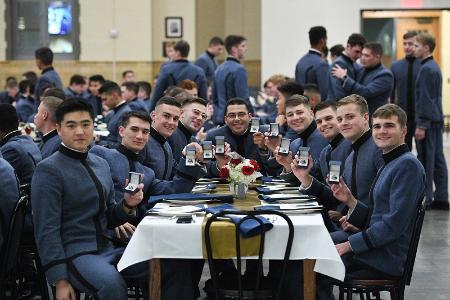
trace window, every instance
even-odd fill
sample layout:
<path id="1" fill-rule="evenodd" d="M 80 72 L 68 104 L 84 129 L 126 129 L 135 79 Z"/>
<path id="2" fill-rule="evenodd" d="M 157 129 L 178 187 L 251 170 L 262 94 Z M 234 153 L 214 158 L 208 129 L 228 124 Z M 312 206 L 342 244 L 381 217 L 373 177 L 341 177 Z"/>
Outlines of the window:
<path id="1" fill-rule="evenodd" d="M 7 36 L 8 44 L 7 53 L 8 59 L 33 59 L 35 50 L 40 47 L 47 46 L 51 48 L 55 54 L 55 58 L 64 59 L 79 59 L 79 50 L 78 1 L 74 0 L 64 0 L 60 1 L 50 0 L 7 0 Z"/>

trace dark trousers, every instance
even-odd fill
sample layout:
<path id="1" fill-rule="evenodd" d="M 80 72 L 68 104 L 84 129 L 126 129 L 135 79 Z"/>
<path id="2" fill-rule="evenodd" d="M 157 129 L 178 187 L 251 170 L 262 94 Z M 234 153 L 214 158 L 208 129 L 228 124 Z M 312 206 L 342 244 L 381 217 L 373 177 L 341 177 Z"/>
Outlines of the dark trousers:
<path id="1" fill-rule="evenodd" d="M 426 187 L 425 191 L 426 203 L 429 204 L 433 201 L 448 203 L 448 176 L 446 163 L 443 150 L 443 123 L 433 124 L 426 130 L 426 134 L 423 140 L 416 141 L 416 143 L 418 154 L 418 158 L 422 163 L 425 169 L 426 177 Z M 435 186 L 435 190 L 433 194 L 433 181 Z"/>
<path id="2" fill-rule="evenodd" d="M 69 277 L 69 281 L 77 290 L 95 295 L 100 299 L 115 300 L 127 299 L 127 287 L 125 279 L 140 280 L 138 281 L 148 282 L 148 262 L 138 263 L 123 270 L 119 273 L 116 267 L 118 261 L 123 253 L 124 248 L 118 248 L 108 247 L 95 254 L 81 255 L 68 264 Z M 198 284 L 193 283 L 197 275 L 198 269 L 193 268 L 193 264 L 203 266 L 203 260 L 192 260 L 170 259 L 161 259 L 161 298 L 165 300 L 192 300 L 198 298 Z"/>
<path id="3" fill-rule="evenodd" d="M 345 280 L 357 279 L 364 280 L 389 279 L 397 279 L 399 278 L 384 273 L 374 269 L 354 259 L 353 254 L 348 254 L 341 257 L 346 268 Z M 333 291 L 333 284 L 337 282 L 337 280 L 321 274 L 316 274 L 316 299 L 321 300 L 334 300 Z"/>
<path id="4" fill-rule="evenodd" d="M 407 122 L 407 132 L 405 138 L 405 142 L 408 146 L 411 152 L 412 148 L 412 141 L 414 136 L 415 130 L 415 122 Z"/>

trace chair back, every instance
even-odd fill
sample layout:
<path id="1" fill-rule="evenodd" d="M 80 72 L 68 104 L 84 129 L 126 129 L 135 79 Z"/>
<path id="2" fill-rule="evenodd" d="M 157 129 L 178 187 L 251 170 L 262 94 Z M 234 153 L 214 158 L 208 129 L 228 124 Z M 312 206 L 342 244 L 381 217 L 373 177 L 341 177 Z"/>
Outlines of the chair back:
<path id="1" fill-rule="evenodd" d="M 245 216 L 235 225 L 235 231 L 237 264 L 238 274 L 237 272 L 238 291 L 239 299 L 244 299 L 243 294 L 242 272 L 240 238 L 240 226 L 247 220 L 254 220 L 261 225 L 260 241 L 257 264 L 257 277 L 255 281 L 254 295 L 258 298 L 260 288 L 261 278 L 263 274 L 263 265 L 262 261 L 263 257 L 266 229 L 261 220 L 256 216 L 263 215 L 275 215 L 279 216 L 285 220 L 288 226 L 288 238 L 287 238 L 279 284 L 278 285 L 276 291 L 276 299 L 279 299 L 283 282 L 286 272 L 292 246 L 294 234 L 294 227 L 292 221 L 284 214 L 278 211 L 271 210 L 259 211 L 236 211 L 224 210 L 215 214 L 208 219 L 205 226 L 205 243 L 209 267 L 210 268 L 211 278 L 214 290 L 214 296 L 216 300 L 220 299 L 217 274 L 214 262 L 211 240 L 211 235 L 210 231 L 212 223 L 219 220 L 228 214 Z"/>
<path id="2" fill-rule="evenodd" d="M 416 218 L 414 224 L 413 230 L 410 243 L 406 261 L 402 278 L 401 283 L 403 287 L 410 284 L 417 251 L 421 233 L 426 207 L 425 201 L 419 202 L 417 210 Z"/>
<path id="3" fill-rule="evenodd" d="M 18 201 L 14 209 L 10 222 L 6 237 L 6 242 L 4 246 L 4 254 L 0 261 L 0 276 L 2 278 L 12 270 L 17 262 L 17 257 L 23 230 L 25 218 L 27 203 L 28 205 L 28 196 L 22 196 Z"/>

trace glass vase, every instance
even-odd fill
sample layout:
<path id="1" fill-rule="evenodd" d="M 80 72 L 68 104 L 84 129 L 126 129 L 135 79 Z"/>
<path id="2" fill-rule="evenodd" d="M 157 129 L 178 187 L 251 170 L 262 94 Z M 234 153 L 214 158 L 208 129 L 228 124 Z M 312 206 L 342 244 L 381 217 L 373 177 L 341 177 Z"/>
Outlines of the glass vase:
<path id="1" fill-rule="evenodd" d="M 230 190 L 230 191 L 235 198 L 240 199 L 245 199 L 248 189 L 248 184 L 246 184 L 242 182 L 230 182 L 229 186 Z"/>

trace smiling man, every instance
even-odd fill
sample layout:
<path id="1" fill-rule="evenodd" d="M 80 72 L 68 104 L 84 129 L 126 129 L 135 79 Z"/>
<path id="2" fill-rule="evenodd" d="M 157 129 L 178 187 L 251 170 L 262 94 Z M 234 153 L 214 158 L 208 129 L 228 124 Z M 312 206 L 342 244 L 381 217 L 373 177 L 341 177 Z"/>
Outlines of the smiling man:
<path id="1" fill-rule="evenodd" d="M 144 157 L 144 164 L 152 169 L 155 173 L 156 178 L 162 180 L 168 180 L 172 178 L 175 164 L 172 148 L 171 147 L 167 140 L 175 131 L 177 129 L 179 120 L 181 113 L 181 104 L 175 98 L 166 96 L 158 100 L 154 109 L 150 114 L 152 121 L 150 132 L 150 138 L 144 149 L 140 152 Z"/>
<path id="2" fill-rule="evenodd" d="M 127 299 L 127 285 L 115 266 L 123 251 L 123 248 L 114 248 L 108 238 L 110 229 L 126 222 L 135 222 L 143 217 L 137 207 L 143 198 L 142 185 L 139 186 L 139 191 L 133 195 L 125 193 L 117 203 L 114 198 L 114 188 L 109 166 L 105 160 L 87 151 L 93 139 L 93 111 L 91 106 L 79 99 L 70 99 L 63 102 L 56 110 L 57 131 L 62 141 L 59 151 L 38 165 L 33 176 L 31 198 L 36 242 L 47 280 L 56 287 L 56 299 L 75 299 L 74 287 L 80 291 L 87 292 L 101 299 Z M 131 267 L 131 274 L 136 275 L 141 272 Z"/>
<path id="3" fill-rule="evenodd" d="M 177 128 L 173 134 L 167 139 L 173 151 L 173 157 L 177 163 L 182 156 L 182 151 L 187 144 L 191 142 L 196 141 L 195 137 L 197 133 L 202 127 L 207 118 L 206 107 L 206 101 L 201 98 L 196 97 L 194 98 L 189 98 L 183 101 L 181 109 L 181 113 Z"/>
<path id="4" fill-rule="evenodd" d="M 357 94 L 365 98 L 368 104 L 369 110 L 369 115 L 370 117 L 377 108 L 387 103 L 392 91 L 393 85 L 393 75 L 390 70 L 385 67 L 381 62 L 383 54 L 382 44 L 370 42 L 365 44 L 361 56 L 361 63 L 364 68 L 357 73 L 356 79 L 348 76 L 348 70 L 344 69 L 337 65 L 332 69 L 332 75 L 339 79 L 342 83 L 342 87 L 349 93 Z"/>
<path id="5" fill-rule="evenodd" d="M 416 216 L 417 208 L 422 202 L 425 188 L 425 173 L 423 167 L 414 155 L 410 153 L 405 141 L 407 119 L 405 112 L 399 107 L 393 104 L 387 104 L 376 110 L 373 116 L 373 139 L 383 154 L 384 166 L 378 173 L 372 184 L 369 203 L 362 202 L 352 194 L 341 178 L 340 184 L 333 184 L 332 189 L 335 197 L 350 207 L 351 215 L 355 221 L 354 225 L 365 229 L 351 236 L 345 241 L 335 246 L 341 256 L 346 267 L 346 279 L 363 279 L 367 280 L 376 279 L 398 278 L 402 275 L 407 256 Z M 321 295 L 320 299 L 329 299 L 332 295 L 332 287 L 327 279 L 321 277 L 318 281 L 318 291 Z"/>
<path id="6" fill-rule="evenodd" d="M 372 134 L 368 124 L 368 110 L 367 103 L 363 97 L 356 95 L 350 95 L 340 100 L 337 104 L 337 120 L 339 129 L 342 135 L 352 143 L 352 151 L 345 161 L 343 173 L 344 181 L 350 186 L 350 190 L 354 196 L 364 203 L 369 203 L 369 190 L 378 170 L 383 164 L 381 151 L 376 146 L 372 138 Z M 327 184 L 323 184 L 309 174 L 310 166 L 307 170 L 294 167 L 292 170 L 295 175 L 301 182 L 301 187 L 306 193 L 317 196 L 320 202 L 328 209 L 335 209 L 338 203 L 337 199 L 333 197 L 332 192 Z M 347 237 L 335 237 L 339 240 Z M 351 234 L 350 228 L 346 235 Z"/>
<path id="7" fill-rule="evenodd" d="M 236 152 L 245 158 L 257 160 L 262 168 L 261 172 L 266 173 L 258 150 L 259 146 L 255 145 L 254 136 L 258 133 L 252 134 L 249 130 L 249 126 L 252 115 L 249 111 L 248 104 L 244 99 L 238 98 L 233 98 L 228 101 L 225 108 L 225 125 L 216 129 L 209 131 L 205 139 L 207 141 L 212 141 L 215 145 L 215 136 L 225 136 L 225 142 L 229 144 L 231 151 Z M 212 176 L 219 176 L 217 166 L 209 164 L 208 169 L 208 173 Z M 266 127 L 262 127 L 261 130 L 267 129 Z"/>
<path id="8" fill-rule="evenodd" d="M 288 126 L 297 134 L 297 138 L 292 141 L 290 148 L 290 155 L 284 156 L 276 153 L 276 147 L 280 144 L 280 139 L 266 138 L 266 144 L 270 151 L 274 152 L 276 161 L 282 166 L 284 170 L 281 177 L 288 181 L 296 180 L 295 176 L 291 173 L 291 164 L 293 156 L 298 152 L 299 147 L 309 147 L 311 155 L 313 159 L 313 175 L 318 178 L 321 178 L 321 176 L 318 163 L 321 151 L 327 144 L 327 140 L 322 137 L 317 129 L 317 125 L 314 119 L 314 115 L 311 109 L 308 98 L 301 95 L 293 95 L 286 100 L 286 118 Z"/>

